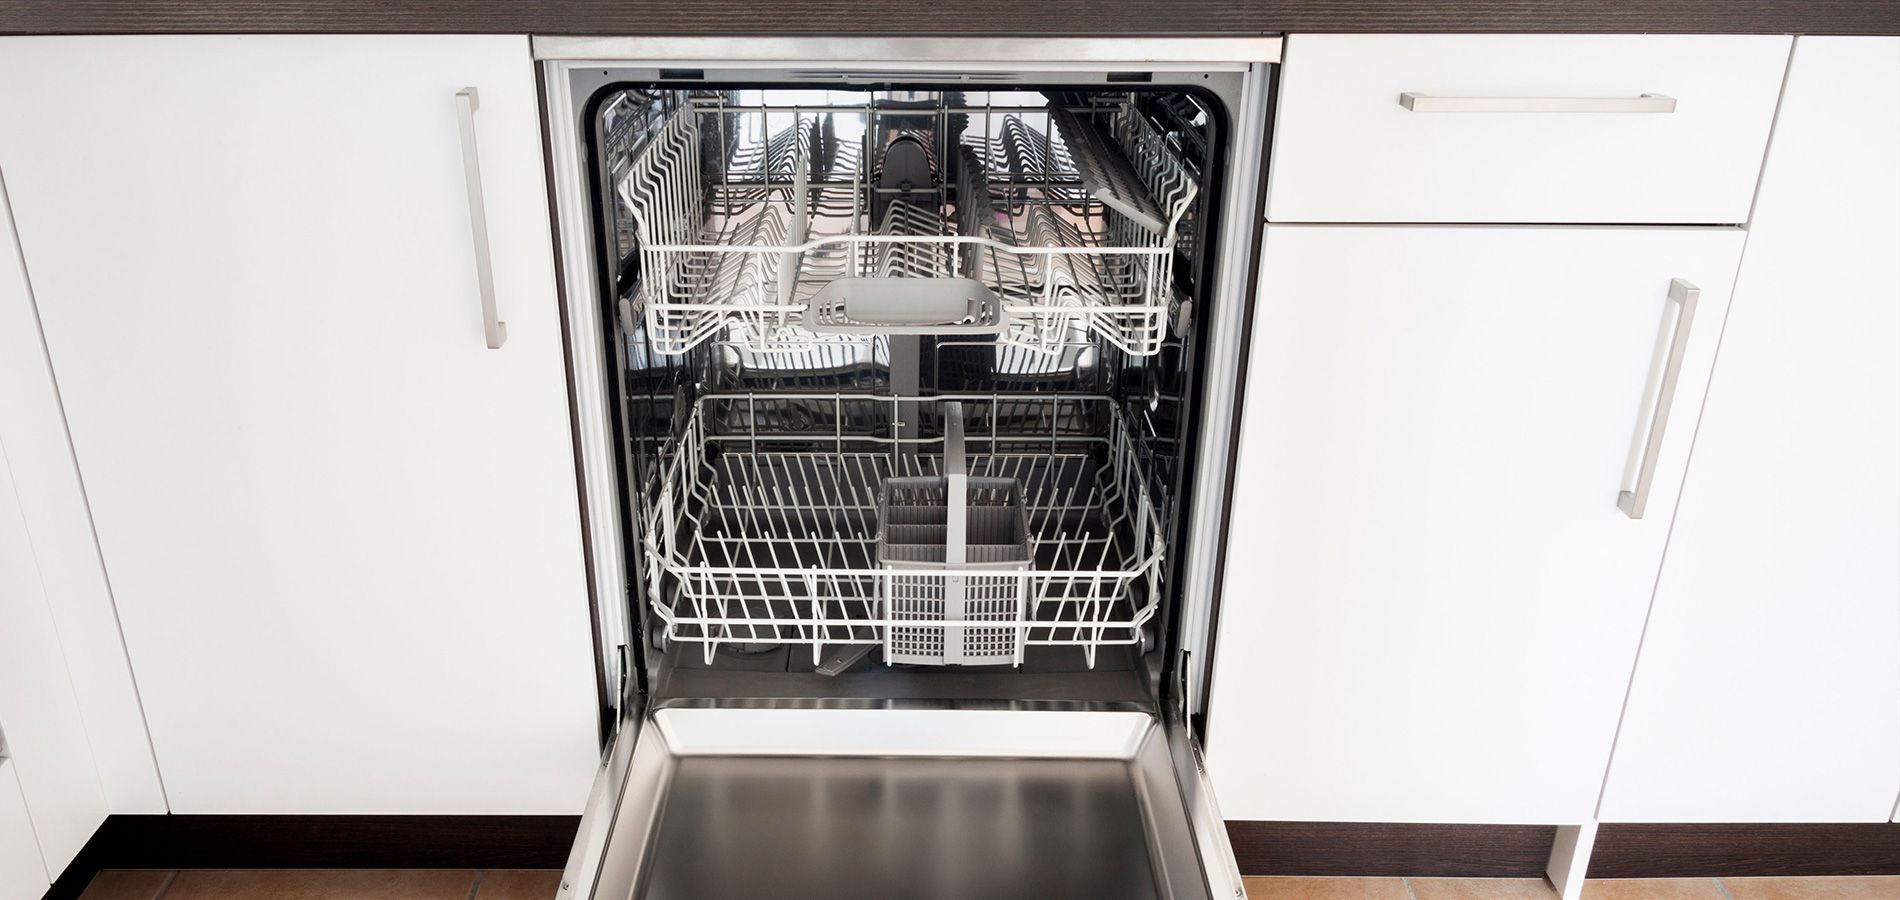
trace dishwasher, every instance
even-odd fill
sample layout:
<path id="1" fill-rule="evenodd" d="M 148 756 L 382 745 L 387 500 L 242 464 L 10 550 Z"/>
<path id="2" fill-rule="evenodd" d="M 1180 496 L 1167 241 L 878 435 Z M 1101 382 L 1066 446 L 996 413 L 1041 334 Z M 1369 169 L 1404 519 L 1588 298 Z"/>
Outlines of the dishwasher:
<path id="1" fill-rule="evenodd" d="M 560 898 L 1197 898 L 1245 896 L 1199 756 L 1262 186 L 1277 39 L 537 38 L 599 658 L 604 756 L 561 886 Z"/>

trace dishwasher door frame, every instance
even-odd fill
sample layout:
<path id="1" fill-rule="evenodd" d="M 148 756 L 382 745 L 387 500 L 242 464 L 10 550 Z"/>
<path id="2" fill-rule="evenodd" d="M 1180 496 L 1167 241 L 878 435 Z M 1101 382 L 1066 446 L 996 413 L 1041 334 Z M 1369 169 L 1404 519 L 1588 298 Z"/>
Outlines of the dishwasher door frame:
<path id="1" fill-rule="evenodd" d="M 836 79 L 842 84 L 978 75 L 971 84 L 1062 83 L 1089 76 L 1106 85 L 1129 73 L 1144 73 L 1156 83 L 1208 88 L 1214 82 L 1231 130 L 1216 237 L 1211 315 L 1206 323 L 1197 453 L 1207 475 L 1193 481 L 1176 648 L 1169 701 L 1159 708 L 1154 731 L 1160 750 L 1141 765 L 1170 769 L 1210 897 L 1246 896 L 1191 724 L 1206 696 L 1220 563 L 1224 545 L 1245 349 L 1261 232 L 1270 98 L 1281 37 L 1118 40 L 1066 38 L 612 38 L 536 36 L 531 43 L 541 85 L 559 283 L 568 331 L 569 365 L 603 691 L 614 706 L 603 722 L 604 755 L 561 886 L 560 900 L 596 897 L 597 881 L 611 857 L 615 825 L 623 810 L 652 798 L 629 797 L 627 792 L 653 789 L 653 779 L 636 777 L 641 743 L 654 722 L 635 677 L 633 608 L 611 404 L 615 403 L 605 336 L 615 326 L 602 309 L 584 111 L 596 89 L 642 69 L 654 81 L 662 68 L 698 69 L 713 77 L 796 72 L 797 80 Z M 828 701 L 772 701 L 773 705 L 824 707 Z M 908 705 L 886 700 L 880 708 Z"/>
<path id="2" fill-rule="evenodd" d="M 601 694 L 614 708 L 603 712 L 603 744 L 625 707 L 631 662 L 642 657 L 631 612 L 640 602 L 631 589 L 612 405 L 615 401 L 604 335 L 615 327 L 596 301 L 600 290 L 584 111 L 595 90 L 641 71 L 656 81 L 662 69 L 698 70 L 708 81 L 781 72 L 791 80 L 835 79 L 841 84 L 979 76 L 972 87 L 1094 78 L 1107 87 L 1131 73 L 1151 79 L 1142 87 L 1176 85 L 1211 91 L 1224 104 L 1229 127 L 1211 292 L 1212 315 L 1206 325 L 1197 449 L 1202 475 L 1193 480 L 1184 554 L 1178 565 L 1182 602 L 1174 624 L 1176 656 L 1165 662 L 1184 718 L 1191 722 L 1204 711 L 1225 535 L 1244 359 L 1263 216 L 1269 99 L 1283 41 L 1282 37 L 1115 39 L 1082 38 L 600 37 L 533 36 L 532 49 L 540 79 L 560 289 L 566 321 L 574 423 L 596 631 Z"/>

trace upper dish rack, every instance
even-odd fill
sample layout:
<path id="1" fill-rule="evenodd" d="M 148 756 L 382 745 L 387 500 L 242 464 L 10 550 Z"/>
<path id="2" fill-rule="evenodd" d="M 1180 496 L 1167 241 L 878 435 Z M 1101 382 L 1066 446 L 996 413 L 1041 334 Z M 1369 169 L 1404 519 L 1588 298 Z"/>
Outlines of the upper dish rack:
<path id="1" fill-rule="evenodd" d="M 616 186 L 639 241 L 641 280 L 637 299 L 654 352 L 679 355 L 716 336 L 766 351 L 809 346 L 826 335 L 987 333 L 1004 343 L 1055 354 L 1084 330 L 1133 355 L 1157 354 L 1168 331 L 1178 226 L 1198 195 L 1198 181 L 1163 135 L 1129 102 L 1049 107 L 949 106 L 889 108 L 872 99 L 857 105 L 787 106 L 731 103 L 724 97 L 697 97 L 683 102 L 644 146 Z"/>

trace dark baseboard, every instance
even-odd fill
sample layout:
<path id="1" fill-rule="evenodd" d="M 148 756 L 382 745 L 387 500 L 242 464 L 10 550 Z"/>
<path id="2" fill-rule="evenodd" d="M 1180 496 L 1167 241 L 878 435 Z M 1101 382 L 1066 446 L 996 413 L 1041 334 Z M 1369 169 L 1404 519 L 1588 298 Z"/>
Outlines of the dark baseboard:
<path id="1" fill-rule="evenodd" d="M 1594 878 L 1861 875 L 1900 875 L 1900 824 L 1605 824 L 1599 827 L 1587 874 Z"/>
<path id="2" fill-rule="evenodd" d="M 1556 830 L 1550 826 L 1444 825 L 1244 821 L 1228 821 L 1228 833 L 1241 873 L 1249 875 L 1473 877 L 1542 877 Z M 1859 875 L 1900 875 L 1900 824 L 1606 824 L 1599 827 L 1588 871 L 1590 878 L 1634 878 Z"/>
<path id="3" fill-rule="evenodd" d="M 110 815 L 47 895 L 47 900 L 74 900 L 98 870 L 114 868 L 179 869 L 186 868 L 563 868 L 579 825 L 578 816 L 150 815 Z"/>
<path id="4" fill-rule="evenodd" d="M 117 815 L 109 817 L 46 895 L 47 900 L 76 900 L 97 870 L 115 868 L 562 868 L 580 822 L 574 816 L 383 816 Z M 1547 826 L 1228 821 L 1227 830 L 1241 871 L 1250 875 L 1474 877 L 1542 877 L 1556 828 Z M 1900 824 L 1605 824 L 1599 828 L 1588 874 L 1592 878 L 1703 877 L 1781 875 L 1900 875 Z"/>
<path id="5" fill-rule="evenodd" d="M 1241 873 L 1248 875 L 1479 877 L 1542 877 L 1556 832 L 1553 826 L 1479 825 L 1443 825 L 1254 821 L 1227 821 L 1227 830 Z"/>

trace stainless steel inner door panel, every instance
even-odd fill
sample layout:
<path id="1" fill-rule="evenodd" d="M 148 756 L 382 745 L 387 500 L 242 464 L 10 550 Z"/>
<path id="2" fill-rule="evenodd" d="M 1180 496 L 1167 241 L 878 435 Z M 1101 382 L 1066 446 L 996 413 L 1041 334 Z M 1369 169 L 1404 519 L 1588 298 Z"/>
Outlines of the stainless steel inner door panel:
<path id="1" fill-rule="evenodd" d="M 1168 727 L 1150 711 L 1137 708 L 1020 709 L 1001 705 L 961 708 L 946 704 L 843 708 L 809 705 L 706 704 L 663 707 L 630 727 L 631 751 L 612 754 L 602 776 L 614 799 L 589 811 L 560 895 L 602 900 L 889 897 L 941 900 L 1072 897 L 1172 900 L 1242 896 L 1223 833 L 1204 833 L 1220 823 L 1195 766 L 1177 767 Z"/>

